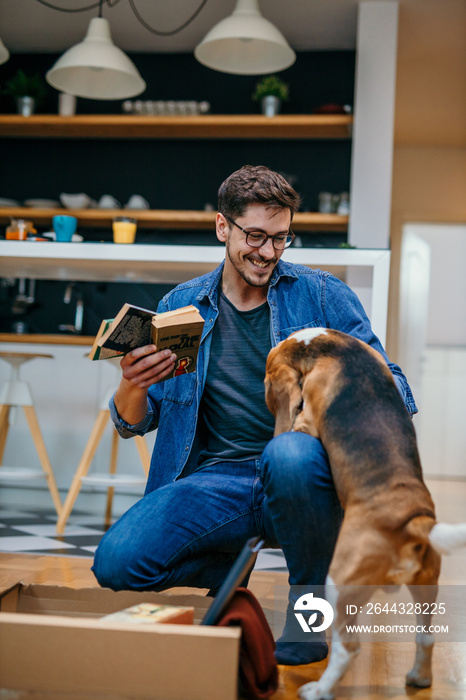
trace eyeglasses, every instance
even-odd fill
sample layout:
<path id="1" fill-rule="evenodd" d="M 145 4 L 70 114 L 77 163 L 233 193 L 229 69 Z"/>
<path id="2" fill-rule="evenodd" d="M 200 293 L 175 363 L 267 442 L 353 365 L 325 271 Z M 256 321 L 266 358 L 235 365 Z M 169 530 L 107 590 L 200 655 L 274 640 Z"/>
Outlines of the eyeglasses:
<path id="1" fill-rule="evenodd" d="M 259 248 L 266 244 L 266 241 L 271 238 L 274 249 L 279 250 L 283 250 L 289 247 L 295 238 L 295 235 L 290 228 L 287 233 L 282 233 L 272 236 L 260 231 L 248 231 L 243 228 L 227 215 L 223 214 L 225 219 L 242 231 L 246 236 L 246 244 L 251 247 L 255 248 Z"/>

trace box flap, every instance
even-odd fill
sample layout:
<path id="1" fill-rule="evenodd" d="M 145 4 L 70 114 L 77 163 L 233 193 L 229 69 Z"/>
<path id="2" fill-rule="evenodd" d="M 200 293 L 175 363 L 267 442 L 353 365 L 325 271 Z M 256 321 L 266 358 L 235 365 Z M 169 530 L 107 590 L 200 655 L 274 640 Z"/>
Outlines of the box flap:
<path id="1" fill-rule="evenodd" d="M 100 617 L 132 606 L 142 602 L 179 606 L 194 607 L 195 612 L 194 619 L 195 623 L 200 622 L 211 603 L 212 599 L 202 595 L 174 595 L 165 593 L 124 591 L 115 592 L 109 589 L 99 587 L 75 589 L 64 586 L 56 586 L 37 584 L 19 585 L 16 608 L 12 607 L 15 603 L 11 597 L 9 603 L 9 609 L 21 613 L 32 613 L 44 615 L 65 615 L 71 617 Z M 0 610 L 3 610 L 3 595 L 0 599 Z"/>

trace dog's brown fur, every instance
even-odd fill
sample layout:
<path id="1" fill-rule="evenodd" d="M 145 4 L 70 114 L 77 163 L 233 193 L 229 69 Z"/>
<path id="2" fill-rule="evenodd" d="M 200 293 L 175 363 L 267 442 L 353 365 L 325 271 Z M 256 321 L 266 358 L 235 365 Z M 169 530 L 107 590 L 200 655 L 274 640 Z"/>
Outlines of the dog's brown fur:
<path id="1" fill-rule="evenodd" d="M 423 480 L 414 428 L 388 367 L 381 355 L 364 343 L 336 330 L 311 330 L 308 341 L 298 340 L 303 334 L 294 334 L 271 350 L 267 361 L 265 385 L 267 405 L 276 418 L 275 435 L 291 430 L 306 432 L 320 439 L 328 455 L 337 492 L 345 514 L 328 575 L 339 589 L 334 630 L 343 630 L 350 620 L 346 616 L 346 605 L 363 605 L 378 586 L 408 584 L 417 602 L 422 594 L 426 603 L 435 601 L 440 567 L 440 557 L 429 541 L 429 535 L 435 524 L 434 504 Z M 305 686 L 301 691 L 302 698 L 328 698 L 360 644 L 354 639 L 341 642 L 346 663 L 335 662 L 326 682 Z M 432 641 L 418 640 L 416 664 L 406 680 L 409 685 L 430 686 Z M 418 624 L 430 625 L 429 614 L 418 618 Z M 419 584 L 428 584 L 420 590 Z"/>

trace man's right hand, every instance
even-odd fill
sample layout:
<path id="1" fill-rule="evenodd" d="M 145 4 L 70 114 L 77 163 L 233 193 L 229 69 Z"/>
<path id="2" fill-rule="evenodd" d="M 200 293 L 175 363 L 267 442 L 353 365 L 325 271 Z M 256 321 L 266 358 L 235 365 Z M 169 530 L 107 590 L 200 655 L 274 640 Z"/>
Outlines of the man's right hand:
<path id="1" fill-rule="evenodd" d="M 159 352 L 154 344 L 137 348 L 124 356 L 120 363 L 123 376 L 114 398 L 116 408 L 121 418 L 131 425 L 135 425 L 144 419 L 147 412 L 147 391 L 152 384 L 163 381 L 174 368 L 176 357 L 170 350 L 163 350 Z"/>
<path id="2" fill-rule="evenodd" d="M 137 348 L 124 356 L 120 363 L 123 375 L 123 379 L 130 383 L 131 385 L 140 389 L 147 389 L 153 384 L 162 381 L 174 368 L 174 364 L 177 356 L 169 350 L 163 350 L 158 353 L 155 345 L 149 345 Z"/>

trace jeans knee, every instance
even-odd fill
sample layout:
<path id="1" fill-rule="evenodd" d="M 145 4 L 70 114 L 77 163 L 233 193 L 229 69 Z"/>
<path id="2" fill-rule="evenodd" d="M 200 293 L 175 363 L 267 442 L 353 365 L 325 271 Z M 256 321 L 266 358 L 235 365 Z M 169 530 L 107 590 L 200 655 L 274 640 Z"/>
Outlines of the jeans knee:
<path id="1" fill-rule="evenodd" d="M 267 445 L 261 457 L 261 478 L 265 488 L 274 480 L 302 479 L 311 480 L 315 477 L 317 480 L 323 474 L 331 478 L 327 455 L 320 440 L 305 433 L 297 432 L 286 432 L 272 439 Z"/>
<path id="2" fill-rule="evenodd" d="M 111 528 L 100 542 L 95 554 L 92 570 L 100 586 L 117 590 L 132 590 L 140 588 L 140 578 L 138 572 L 139 567 L 135 557 L 135 553 L 129 545 L 122 547 L 118 537 L 114 537 Z"/>
<path id="3" fill-rule="evenodd" d="M 120 567 L 120 557 L 116 556 L 114 552 L 110 551 L 107 545 L 107 537 L 104 536 L 97 548 L 94 556 L 94 560 L 92 570 L 98 582 L 101 587 L 110 588 L 114 590 L 120 590 L 126 586 L 120 586 L 122 575 L 118 570 Z"/>

